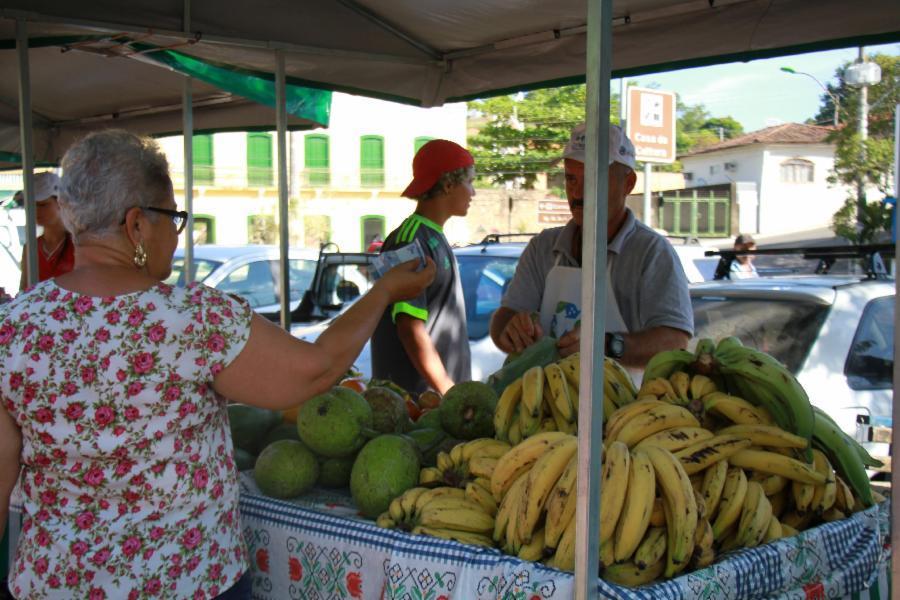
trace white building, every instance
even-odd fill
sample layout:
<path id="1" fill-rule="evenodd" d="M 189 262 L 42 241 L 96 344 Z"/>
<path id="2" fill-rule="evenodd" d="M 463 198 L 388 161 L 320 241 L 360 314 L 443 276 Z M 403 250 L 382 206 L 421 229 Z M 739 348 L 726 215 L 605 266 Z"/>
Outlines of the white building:
<path id="1" fill-rule="evenodd" d="M 385 236 L 413 211 L 415 203 L 399 196 L 412 177 L 411 163 L 416 150 L 429 139 L 444 138 L 466 145 L 466 105 L 454 104 L 428 109 L 337 93 L 332 96 L 331 128 L 289 133 L 290 225 L 291 245 L 314 248 L 324 241 L 334 242 L 344 251 L 364 250 L 373 236 Z M 194 137 L 194 207 L 197 241 L 221 244 L 275 243 L 277 236 L 277 164 L 275 132 L 220 133 Z M 183 205 L 183 142 L 180 136 L 159 140 L 170 160 L 178 205 Z M 450 241 L 468 241 L 469 231 L 463 219 L 450 219 L 445 230 Z"/>
<path id="2" fill-rule="evenodd" d="M 770 127 L 710 146 L 680 157 L 688 187 L 738 183 L 739 231 L 770 235 L 829 227 L 834 213 L 841 208 L 851 191 L 845 186 L 832 186 L 826 181 L 834 166 L 834 145 L 825 141 L 832 128 L 805 124 L 788 123 Z"/>

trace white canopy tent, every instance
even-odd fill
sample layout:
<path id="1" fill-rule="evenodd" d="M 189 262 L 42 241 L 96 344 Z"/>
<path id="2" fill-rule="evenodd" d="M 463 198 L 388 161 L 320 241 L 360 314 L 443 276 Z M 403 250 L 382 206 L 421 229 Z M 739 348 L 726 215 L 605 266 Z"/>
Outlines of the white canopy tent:
<path id="1" fill-rule="evenodd" d="M 889 0 L 620 0 L 459 0 L 451 3 L 435 0 L 268 0 L 252 3 L 235 0 L 135 0 L 125 5 L 87 0 L 75 3 L 62 0 L 5 0 L 0 16 L 46 23 L 73 24 L 109 32 L 139 33 L 158 46 L 191 42 L 183 51 L 195 57 L 268 72 L 277 61 L 279 82 L 286 75 L 309 84 L 428 106 L 498 93 L 586 80 L 588 85 L 588 131 L 586 196 L 597 201 L 586 203 L 583 276 L 582 369 L 584 376 L 579 416 L 579 488 L 576 587 L 580 599 L 597 596 L 597 520 L 599 460 L 602 435 L 601 411 L 594 411 L 592 389 L 602 389 L 602 359 L 606 281 L 596 275 L 605 271 L 606 209 L 602 190 L 606 189 L 606 139 L 610 74 L 627 75 L 852 45 L 881 43 L 900 39 L 900 2 Z M 894 572 L 900 575 L 900 559 L 894 558 Z M 897 523 L 899 512 L 895 507 L 892 522 Z"/>

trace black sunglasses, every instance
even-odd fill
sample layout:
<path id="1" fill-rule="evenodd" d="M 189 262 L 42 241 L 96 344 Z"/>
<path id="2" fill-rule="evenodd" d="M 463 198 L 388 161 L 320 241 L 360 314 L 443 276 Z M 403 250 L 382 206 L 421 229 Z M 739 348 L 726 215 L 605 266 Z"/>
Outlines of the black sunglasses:
<path id="1" fill-rule="evenodd" d="M 170 216 L 176 227 L 177 234 L 181 234 L 185 228 L 189 215 L 187 211 L 178 211 L 169 209 L 154 207 L 138 207 L 143 210 L 147 210 L 167 215 Z M 121 224 L 125 224 L 125 219 L 123 219 Z"/>

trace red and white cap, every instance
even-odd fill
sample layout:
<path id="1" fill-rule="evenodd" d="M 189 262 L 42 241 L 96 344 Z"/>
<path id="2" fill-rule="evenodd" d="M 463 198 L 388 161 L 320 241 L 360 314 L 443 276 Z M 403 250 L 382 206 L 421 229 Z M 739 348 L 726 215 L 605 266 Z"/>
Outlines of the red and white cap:
<path id="1" fill-rule="evenodd" d="M 413 160 L 413 179 L 403 192 L 402 197 L 415 198 L 425 193 L 433 187 L 444 173 L 474 165 L 474 158 L 466 149 L 454 142 L 442 139 L 436 139 L 428 142 L 419 149 Z"/>

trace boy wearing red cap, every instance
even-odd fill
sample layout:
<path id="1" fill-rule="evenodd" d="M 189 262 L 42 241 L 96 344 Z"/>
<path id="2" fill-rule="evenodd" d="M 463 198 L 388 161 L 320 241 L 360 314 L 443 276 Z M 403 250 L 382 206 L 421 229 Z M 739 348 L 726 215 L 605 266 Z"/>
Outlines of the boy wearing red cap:
<path id="1" fill-rule="evenodd" d="M 470 356 L 466 323 L 465 307 L 456 260 L 443 233 L 443 225 L 450 217 L 466 215 L 473 195 L 474 159 L 466 149 L 449 140 L 431 140 L 418 151 L 413 161 L 413 180 L 401 195 L 417 201 L 416 211 L 386 238 L 380 251 L 392 250 L 418 241 L 424 252 L 434 260 L 437 270 L 434 281 L 420 297 L 391 305 L 383 316 L 373 336 L 371 348 L 373 377 L 377 379 L 389 379 L 411 392 L 420 393 L 430 388 L 444 394 L 454 383 L 471 379 Z"/>

